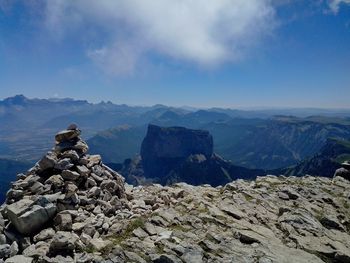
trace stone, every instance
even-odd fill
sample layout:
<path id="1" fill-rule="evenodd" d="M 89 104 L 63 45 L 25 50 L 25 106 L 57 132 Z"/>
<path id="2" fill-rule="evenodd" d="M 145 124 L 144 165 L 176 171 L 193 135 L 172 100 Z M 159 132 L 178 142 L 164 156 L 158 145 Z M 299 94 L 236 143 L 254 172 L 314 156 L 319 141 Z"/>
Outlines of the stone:
<path id="1" fill-rule="evenodd" d="M 286 187 L 282 189 L 281 190 L 279 193 L 279 197 L 282 199 L 280 195 L 285 194 L 289 197 L 288 198 L 284 200 L 295 200 L 299 198 L 299 194 L 292 189 L 287 187 Z"/>
<path id="2" fill-rule="evenodd" d="M 11 244 L 10 249 L 10 255 L 8 256 L 12 257 L 18 254 L 19 250 L 19 249 L 18 245 L 16 241 L 15 241 Z"/>
<path id="3" fill-rule="evenodd" d="M 90 170 L 85 166 L 83 165 L 79 165 L 81 166 L 76 166 L 77 171 L 81 176 L 86 177 L 90 174 Z"/>
<path id="4" fill-rule="evenodd" d="M 65 158 L 60 160 L 55 164 L 54 168 L 58 170 L 68 170 L 74 166 L 75 165 L 71 163 L 71 159 L 69 158 Z"/>
<path id="5" fill-rule="evenodd" d="M 22 255 L 16 255 L 14 256 L 9 258 L 5 260 L 5 263 L 31 263 L 33 262 L 33 258 L 24 256 Z"/>
<path id="6" fill-rule="evenodd" d="M 44 224 L 51 219 L 54 215 L 56 211 L 56 207 L 53 203 L 49 202 L 42 204 L 44 205 L 36 204 L 32 201 L 27 199 L 23 199 L 15 203 L 7 206 L 6 209 L 7 215 L 9 219 L 13 224 L 19 233 L 26 235 L 34 233 L 39 230 L 42 226 Z"/>
<path id="7" fill-rule="evenodd" d="M 96 165 L 100 164 L 101 160 L 101 156 L 99 155 L 90 155 L 88 158 L 88 160 L 87 167 L 90 168 Z"/>
<path id="8" fill-rule="evenodd" d="M 143 229 L 139 227 L 140 228 L 138 228 L 134 230 L 133 231 L 132 233 L 137 237 L 141 239 L 142 239 L 148 236 L 148 235 Z"/>
<path id="9" fill-rule="evenodd" d="M 181 259 L 185 262 L 194 262 L 199 263 L 203 262 L 203 252 L 199 250 L 195 249 L 187 249 L 183 255 L 182 255 Z"/>
<path id="10" fill-rule="evenodd" d="M 342 167 L 348 170 L 350 170 L 350 162 L 348 161 L 344 162 L 341 164 Z"/>
<path id="11" fill-rule="evenodd" d="M 66 198 L 70 198 L 71 197 L 78 191 L 78 187 L 73 183 L 67 183 L 65 188 L 66 192 Z"/>
<path id="12" fill-rule="evenodd" d="M 96 197 L 100 195 L 101 191 L 101 189 L 99 187 L 95 186 L 91 188 L 88 192 L 88 197 Z"/>
<path id="13" fill-rule="evenodd" d="M 324 214 L 320 220 L 320 223 L 325 227 L 329 229 L 335 229 L 339 230 L 344 231 L 344 228 L 339 221 L 334 215 L 330 214 Z"/>
<path id="14" fill-rule="evenodd" d="M 6 244 L 6 236 L 4 234 L 0 234 L 0 245 Z"/>
<path id="15" fill-rule="evenodd" d="M 243 218 L 244 216 L 245 218 L 245 214 L 238 209 L 232 205 L 223 205 L 219 208 L 223 211 L 234 218 L 239 220 Z"/>
<path id="16" fill-rule="evenodd" d="M 132 262 L 143 263 L 147 263 L 144 259 L 137 254 L 133 252 L 127 251 L 124 252 L 127 259 L 126 263 L 127 262 Z"/>
<path id="17" fill-rule="evenodd" d="M 57 158 L 55 154 L 51 152 L 48 152 L 38 163 L 39 166 L 42 171 L 52 168 L 54 168 L 57 162 Z"/>
<path id="18" fill-rule="evenodd" d="M 66 231 L 70 231 L 72 228 L 72 217 L 71 215 L 67 213 L 62 213 L 62 212 L 58 214 L 57 215 L 54 219 L 54 222 L 56 230 Z"/>
<path id="19" fill-rule="evenodd" d="M 61 175 L 57 174 L 55 175 L 53 175 L 46 180 L 45 183 L 46 184 L 48 184 L 54 186 L 55 188 L 59 188 L 63 186 L 64 185 L 64 181 Z"/>
<path id="20" fill-rule="evenodd" d="M 85 224 L 84 222 L 77 222 L 72 225 L 72 229 L 75 233 L 76 232 L 80 231 L 84 228 Z"/>
<path id="21" fill-rule="evenodd" d="M 69 158 L 70 160 L 74 162 L 78 162 L 79 160 L 79 156 L 77 152 L 73 150 L 68 150 L 64 152 L 63 152 L 61 156 L 63 158 Z"/>
<path id="22" fill-rule="evenodd" d="M 67 130 L 78 130 L 78 128 L 77 124 L 74 123 L 70 124 L 67 128 Z"/>
<path id="23" fill-rule="evenodd" d="M 82 141 L 78 141 L 72 148 L 72 149 L 77 151 L 81 153 L 82 154 L 84 154 L 88 152 L 89 148 L 87 144 L 85 143 L 87 142 Z"/>
<path id="24" fill-rule="evenodd" d="M 64 130 L 56 134 L 55 139 L 57 143 L 63 142 L 65 141 L 69 141 L 75 139 L 79 137 L 81 133 L 79 129 L 78 131 L 77 129 L 75 130 Z"/>
<path id="25" fill-rule="evenodd" d="M 0 245 L 0 258 L 7 258 L 9 257 L 11 252 L 10 249 L 10 245 L 8 244 L 2 244 L 4 245 Z"/>
<path id="26" fill-rule="evenodd" d="M 335 172 L 334 177 L 335 177 L 339 176 L 344 178 L 348 180 L 350 180 L 350 172 L 349 170 L 342 167 L 342 168 L 337 169 Z"/>
<path id="27" fill-rule="evenodd" d="M 95 238 L 90 240 L 89 244 L 94 250 L 99 251 L 104 251 L 109 248 L 111 248 L 113 244 L 112 242 L 108 240 L 104 240 L 100 238 Z"/>
<path id="28" fill-rule="evenodd" d="M 63 170 L 65 171 L 62 171 L 61 175 L 64 180 L 68 180 L 73 181 L 77 180 L 80 176 L 80 174 L 74 171 L 67 170 Z"/>
<path id="29" fill-rule="evenodd" d="M 183 262 L 183 261 L 176 257 L 177 256 L 171 255 L 167 255 L 163 254 L 161 255 L 156 255 L 152 260 L 153 263 L 179 263 Z"/>
<path id="30" fill-rule="evenodd" d="M 41 194 L 43 190 L 44 187 L 42 183 L 38 182 L 36 182 L 30 187 L 30 191 L 35 194 Z"/>
<path id="31" fill-rule="evenodd" d="M 286 193 L 281 191 L 279 192 L 278 193 L 278 197 L 283 200 L 289 200 L 289 195 Z"/>
<path id="32" fill-rule="evenodd" d="M 97 185 L 96 181 L 89 177 L 88 177 L 86 181 L 85 186 L 86 188 L 90 188 Z"/>
<path id="33" fill-rule="evenodd" d="M 172 237 L 173 233 L 173 231 L 166 230 L 168 231 L 163 231 L 158 234 L 157 241 L 163 240 L 166 239 L 170 239 Z"/>
<path id="34" fill-rule="evenodd" d="M 9 199 L 13 199 L 18 200 L 22 198 L 24 194 L 24 191 L 22 190 L 18 190 L 10 189 L 6 194 L 7 198 Z"/>
<path id="35" fill-rule="evenodd" d="M 58 231 L 54 236 L 50 244 L 50 252 L 54 254 L 59 253 L 62 251 L 73 251 L 75 248 L 75 243 L 77 240 L 77 236 L 72 234 L 73 233 L 62 231 Z"/>
<path id="36" fill-rule="evenodd" d="M 35 235 L 33 239 L 34 239 L 35 242 L 44 241 L 48 239 L 50 239 L 55 235 L 55 231 L 51 228 L 46 228 L 48 229 L 44 229 L 36 235 Z"/>

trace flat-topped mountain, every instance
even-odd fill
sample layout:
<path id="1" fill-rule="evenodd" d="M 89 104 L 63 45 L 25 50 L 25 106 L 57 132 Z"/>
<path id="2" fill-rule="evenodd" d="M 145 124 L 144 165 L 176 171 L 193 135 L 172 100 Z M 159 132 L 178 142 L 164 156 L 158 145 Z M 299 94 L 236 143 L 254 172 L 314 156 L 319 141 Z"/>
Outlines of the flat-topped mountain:
<path id="1" fill-rule="evenodd" d="M 182 127 L 169 127 L 167 128 L 149 124 L 146 136 L 143 141 L 141 147 L 141 151 L 142 165 L 144 170 L 145 176 L 150 178 L 166 176 L 170 171 L 179 167 L 190 155 L 202 155 L 206 158 L 210 158 L 213 153 L 213 138 L 208 131 L 187 129 Z"/>
<path id="2" fill-rule="evenodd" d="M 132 160 L 127 160 L 120 171 L 129 181 L 135 183 L 147 181 L 155 182 L 163 184 L 170 184 L 176 182 L 185 182 L 196 185 L 201 184 L 210 184 L 214 186 L 226 184 L 236 178 L 254 178 L 259 175 L 263 175 L 266 173 L 261 170 L 256 170 L 235 166 L 231 163 L 213 152 L 213 138 L 209 131 L 189 129 L 182 127 L 162 127 L 154 125 L 149 125 L 146 135 L 142 143 L 140 157 L 137 157 Z"/>

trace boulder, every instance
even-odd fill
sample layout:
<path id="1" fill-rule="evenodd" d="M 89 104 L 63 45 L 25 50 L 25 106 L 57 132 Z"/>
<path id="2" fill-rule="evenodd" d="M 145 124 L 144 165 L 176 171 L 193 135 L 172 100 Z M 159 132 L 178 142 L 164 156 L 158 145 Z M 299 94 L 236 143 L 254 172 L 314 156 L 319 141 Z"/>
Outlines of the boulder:
<path id="1" fill-rule="evenodd" d="M 11 252 L 10 249 L 10 245 L 8 244 L 2 244 L 4 245 L 0 245 L 0 258 L 5 258 L 9 257 Z"/>
<path id="2" fill-rule="evenodd" d="M 42 241 L 49 239 L 50 239 L 55 235 L 55 231 L 51 228 L 46 228 L 48 229 L 43 229 L 41 232 L 34 236 L 34 238 L 33 238 L 35 242 Z"/>
<path id="3" fill-rule="evenodd" d="M 347 169 L 343 167 L 338 169 L 335 172 L 334 177 L 339 176 L 344 178 L 348 180 L 350 180 L 350 171 Z"/>
<path id="4" fill-rule="evenodd" d="M 53 217 L 56 212 L 56 205 L 48 201 L 41 201 L 35 202 L 27 199 L 23 199 L 19 201 L 10 205 L 6 206 L 6 212 L 8 217 L 11 222 L 20 233 L 25 235 L 29 235 L 34 233 L 41 229 L 42 225 L 49 221 Z"/>
<path id="5" fill-rule="evenodd" d="M 73 167 L 75 165 L 71 163 L 71 159 L 69 158 L 65 158 L 60 160 L 56 163 L 54 168 L 58 170 L 67 170 Z"/>
<path id="6" fill-rule="evenodd" d="M 108 240 L 104 240 L 99 238 L 95 238 L 90 240 L 89 244 L 94 250 L 98 251 L 102 251 L 112 247 L 113 243 L 112 242 Z"/>
<path id="7" fill-rule="evenodd" d="M 55 139 L 57 143 L 65 142 L 66 141 L 70 141 L 79 137 L 81 133 L 81 131 L 77 129 L 75 130 L 64 130 L 56 134 Z"/>
<path id="8" fill-rule="evenodd" d="M 62 179 L 74 181 L 78 179 L 80 176 L 80 174 L 74 171 L 67 170 L 63 170 L 61 176 L 64 178 Z"/>
<path id="9" fill-rule="evenodd" d="M 72 217 L 71 215 L 67 213 L 63 213 L 61 212 L 55 217 L 54 221 L 56 230 L 69 231 L 72 229 Z"/>
<path id="10" fill-rule="evenodd" d="M 57 156 L 52 152 L 48 152 L 38 163 L 39 166 L 42 171 L 43 171 L 47 169 L 54 168 L 57 162 Z"/>
<path id="11" fill-rule="evenodd" d="M 50 244 L 50 253 L 56 254 L 62 251 L 68 251 L 66 252 L 73 251 L 75 248 L 75 244 L 78 238 L 76 235 L 71 233 L 72 232 L 58 231 L 54 236 Z"/>
<path id="12" fill-rule="evenodd" d="M 5 263 L 31 263 L 33 262 L 33 258 L 24 256 L 22 255 L 17 255 L 12 257 L 11 257 L 5 260 Z"/>

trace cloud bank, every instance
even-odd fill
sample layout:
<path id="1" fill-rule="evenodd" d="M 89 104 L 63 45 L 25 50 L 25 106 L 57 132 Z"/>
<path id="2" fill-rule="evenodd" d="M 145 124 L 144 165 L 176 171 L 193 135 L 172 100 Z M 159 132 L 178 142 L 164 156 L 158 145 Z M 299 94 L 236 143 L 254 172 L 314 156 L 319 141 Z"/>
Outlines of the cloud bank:
<path id="1" fill-rule="evenodd" d="M 68 31 L 79 29 L 79 35 L 86 30 L 86 35 L 81 37 L 88 40 L 91 46 L 87 48 L 87 56 L 109 73 L 114 74 L 127 74 L 132 73 L 140 62 L 150 56 L 156 57 L 161 56 L 176 62 L 183 62 L 192 64 L 202 67 L 212 67 L 224 63 L 239 60 L 247 50 L 273 31 L 274 25 L 274 10 L 270 0 L 217 0 L 213 1 L 193 0 L 154 0 L 150 1 L 138 0 L 74 0 L 51 0 L 46 2 L 46 27 L 58 37 L 62 37 Z M 95 29 L 98 35 L 91 34 L 91 28 Z"/>
<path id="2" fill-rule="evenodd" d="M 350 0 L 330 0 L 329 2 L 329 6 L 331 10 L 334 14 L 337 14 L 339 10 L 341 4 L 350 4 Z"/>

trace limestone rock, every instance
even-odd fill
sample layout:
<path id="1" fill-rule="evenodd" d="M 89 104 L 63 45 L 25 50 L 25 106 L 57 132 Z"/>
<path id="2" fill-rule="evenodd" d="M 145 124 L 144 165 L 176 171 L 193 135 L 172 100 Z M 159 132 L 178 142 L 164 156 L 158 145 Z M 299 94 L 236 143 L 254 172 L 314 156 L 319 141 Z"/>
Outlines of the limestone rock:
<path id="1" fill-rule="evenodd" d="M 346 178 L 344 179 L 350 180 L 350 171 L 347 169 L 342 167 L 342 168 L 337 169 L 335 172 L 334 177 L 338 176 L 341 177 Z"/>
<path id="2" fill-rule="evenodd" d="M 50 252 L 54 254 L 57 253 L 59 253 L 61 251 L 71 251 L 75 249 L 75 243 L 77 240 L 77 236 L 69 232 L 62 231 L 58 231 L 54 236 L 51 242 L 50 247 Z"/>
<path id="3" fill-rule="evenodd" d="M 31 263 L 33 262 L 33 258 L 22 256 L 24 255 L 17 255 L 12 257 L 11 257 L 5 260 L 5 263 Z"/>
<path id="4" fill-rule="evenodd" d="M 80 130 L 76 129 L 74 130 L 70 129 L 68 130 L 64 130 L 56 134 L 55 138 L 56 142 L 61 143 L 59 142 L 69 141 L 77 138 L 81 134 Z"/>
<path id="5" fill-rule="evenodd" d="M 48 201 L 43 203 L 37 202 L 37 203 L 27 199 L 23 199 L 15 203 L 7 206 L 6 209 L 7 215 L 12 224 L 16 227 L 17 231 L 25 235 L 28 235 L 37 232 L 42 226 L 44 224 L 50 220 L 54 215 L 56 211 L 56 205 Z"/>

